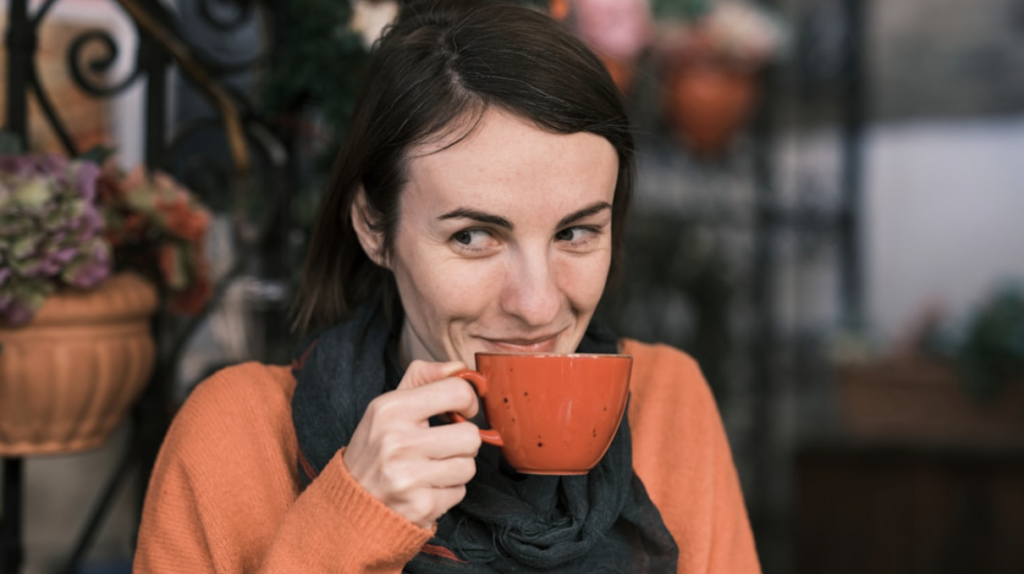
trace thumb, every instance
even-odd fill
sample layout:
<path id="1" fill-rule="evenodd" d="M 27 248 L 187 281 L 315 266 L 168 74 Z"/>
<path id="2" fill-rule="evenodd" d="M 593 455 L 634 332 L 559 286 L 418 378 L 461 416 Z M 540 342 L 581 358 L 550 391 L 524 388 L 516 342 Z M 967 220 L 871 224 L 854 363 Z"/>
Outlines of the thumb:
<path id="1" fill-rule="evenodd" d="M 414 360 L 407 369 L 397 389 L 414 389 L 449 377 L 462 370 L 467 368 L 464 362 L 458 361 L 440 363 Z"/>

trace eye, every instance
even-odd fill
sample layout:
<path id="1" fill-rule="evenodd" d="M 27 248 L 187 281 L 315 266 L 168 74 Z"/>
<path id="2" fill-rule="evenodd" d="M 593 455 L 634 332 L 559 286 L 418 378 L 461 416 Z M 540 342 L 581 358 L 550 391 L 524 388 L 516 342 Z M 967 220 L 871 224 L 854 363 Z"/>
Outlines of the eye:
<path id="1" fill-rule="evenodd" d="M 462 230 L 453 235 L 452 239 L 457 242 L 464 245 L 469 245 L 472 243 L 474 231 L 477 230 Z"/>
<path id="2" fill-rule="evenodd" d="M 498 242 L 494 235 L 489 230 L 478 228 L 471 228 L 458 231 L 451 236 L 451 243 L 456 249 L 473 254 L 484 253 L 497 246 Z"/>
<path id="3" fill-rule="evenodd" d="M 594 227 L 582 226 L 565 228 L 554 235 L 556 240 L 566 242 L 573 244 L 583 244 L 599 235 L 600 230 Z"/>
<path id="4" fill-rule="evenodd" d="M 478 243 L 490 235 L 486 231 L 479 229 L 466 229 L 458 232 L 453 235 L 452 239 L 458 243 L 468 246 L 473 244 L 475 240 Z"/>

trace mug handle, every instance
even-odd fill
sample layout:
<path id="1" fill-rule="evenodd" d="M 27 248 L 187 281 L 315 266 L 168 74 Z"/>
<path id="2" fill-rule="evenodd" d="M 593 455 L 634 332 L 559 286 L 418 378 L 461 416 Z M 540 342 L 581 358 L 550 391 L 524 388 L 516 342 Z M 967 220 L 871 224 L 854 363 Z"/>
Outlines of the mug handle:
<path id="1" fill-rule="evenodd" d="M 486 399 L 487 391 L 487 387 L 486 378 L 480 373 L 476 371 L 467 369 L 457 372 L 453 376 L 461 378 L 470 383 L 480 398 Z M 493 429 L 479 429 L 479 433 L 483 442 L 499 447 L 503 446 L 503 440 L 497 431 Z M 459 413 L 449 412 L 448 415 L 454 422 L 465 422 L 468 420 Z"/>

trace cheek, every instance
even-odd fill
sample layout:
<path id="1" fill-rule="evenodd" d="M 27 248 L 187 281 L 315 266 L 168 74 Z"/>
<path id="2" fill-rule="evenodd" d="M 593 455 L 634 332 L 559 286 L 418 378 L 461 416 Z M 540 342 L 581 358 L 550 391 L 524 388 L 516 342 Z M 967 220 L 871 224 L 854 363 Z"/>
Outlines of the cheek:
<path id="1" fill-rule="evenodd" d="M 578 258 L 567 258 L 559 261 L 558 275 L 560 288 L 576 309 L 582 311 L 589 311 L 594 309 L 597 305 L 604 292 L 610 267 L 610 253 L 606 255 Z"/>
<path id="2" fill-rule="evenodd" d="M 433 330 L 453 320 L 471 318 L 479 314 L 489 301 L 496 300 L 495 290 L 496 274 L 480 266 L 467 267 L 464 263 L 443 258 L 423 256 L 409 260 L 407 265 L 396 266 L 395 273 L 403 303 L 406 307 L 407 314 L 419 316 L 430 323 L 424 326 Z"/>

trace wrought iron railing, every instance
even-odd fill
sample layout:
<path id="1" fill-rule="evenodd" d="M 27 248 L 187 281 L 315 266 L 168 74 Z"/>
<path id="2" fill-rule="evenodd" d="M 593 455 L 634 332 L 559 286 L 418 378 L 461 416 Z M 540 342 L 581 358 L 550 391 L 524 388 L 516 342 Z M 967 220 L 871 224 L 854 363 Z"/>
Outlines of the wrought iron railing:
<path id="1" fill-rule="evenodd" d="M 274 31 L 269 22 L 281 23 L 282 2 L 221 2 L 234 8 L 234 15 L 225 17 L 212 0 L 199 0 L 199 12 L 207 24 L 224 33 L 260 14 L 267 25 L 264 49 L 257 59 L 223 64 L 185 40 L 177 16 L 158 0 L 110 0 L 130 17 L 138 43 L 134 54 L 124 54 L 115 36 L 105 29 L 89 29 L 70 41 L 66 55 L 66 68 L 77 89 L 94 98 L 114 98 L 145 81 L 142 161 L 149 167 L 168 171 L 186 183 L 207 182 L 192 190 L 205 199 L 233 207 L 245 203 L 248 194 L 258 194 L 265 204 L 261 215 L 243 223 L 235 238 L 240 253 L 214 288 L 214 296 L 207 309 L 214 309 L 231 281 L 244 273 L 288 272 L 287 254 L 266 247 L 287 243 L 280 238 L 287 231 L 288 179 L 292 163 L 290 134 L 261 117 L 257 106 L 222 79 L 223 75 L 259 65 L 273 54 Z M 76 572 L 109 512 L 116 494 L 135 476 L 143 487 L 175 408 L 174 390 L 180 359 L 204 316 L 184 318 L 161 311 L 153 322 L 157 345 L 157 363 L 146 390 L 133 409 L 130 438 L 106 485 L 99 491 L 90 513 L 67 557 L 62 572 Z M 62 113 L 45 87 L 38 65 L 39 34 L 59 0 L 47 0 L 30 7 L 28 0 L 8 0 L 6 43 L 6 129 L 30 146 L 29 99 L 35 100 L 44 120 L 67 155 L 76 157 L 87 150 L 78 149 Z M 15 574 L 24 563 L 22 532 L 24 489 L 24 461 L 18 457 L 3 459 L 3 512 L 0 527 L 0 572 Z M 170 127 L 168 120 L 170 101 L 168 74 L 175 69 L 200 91 L 215 113 L 213 118 Z M 120 57 L 133 57 L 131 70 L 121 78 L 107 78 Z M 221 147 L 223 153 L 211 154 L 193 144 L 198 138 Z M 243 211 L 229 207 L 235 219 L 250 217 Z"/>

